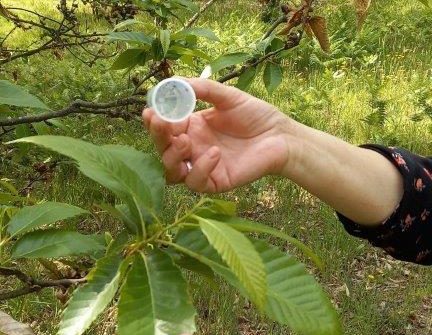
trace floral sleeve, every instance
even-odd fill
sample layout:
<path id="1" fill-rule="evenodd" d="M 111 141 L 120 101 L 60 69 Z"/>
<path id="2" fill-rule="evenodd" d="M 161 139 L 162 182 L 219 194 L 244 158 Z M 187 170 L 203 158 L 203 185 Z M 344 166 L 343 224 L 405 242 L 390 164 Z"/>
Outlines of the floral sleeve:
<path id="1" fill-rule="evenodd" d="M 362 147 L 376 151 L 386 157 L 398 168 L 404 179 L 404 194 L 402 200 L 394 213 L 377 227 L 369 228 L 358 224 L 338 213 L 339 218 L 348 232 L 354 236 L 369 240 L 374 246 L 382 248 L 394 257 L 401 260 L 426 265 L 432 265 L 432 218 L 431 214 L 432 208 L 432 159 L 413 154 L 406 150 L 398 148 L 389 148 L 378 145 L 363 145 Z"/>

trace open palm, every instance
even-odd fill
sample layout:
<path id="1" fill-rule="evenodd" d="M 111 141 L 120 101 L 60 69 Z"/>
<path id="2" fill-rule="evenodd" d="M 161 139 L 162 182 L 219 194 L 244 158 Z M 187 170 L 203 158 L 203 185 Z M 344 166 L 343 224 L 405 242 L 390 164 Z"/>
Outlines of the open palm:
<path id="1" fill-rule="evenodd" d="M 179 123 L 169 123 L 162 120 L 150 109 L 144 111 L 144 121 L 149 130 L 162 157 L 166 170 L 167 180 L 172 183 L 184 182 L 192 190 L 211 193 L 227 191 L 257 179 L 268 174 L 277 174 L 283 167 L 287 160 L 288 154 L 287 128 L 290 119 L 281 113 L 273 106 L 237 89 L 223 85 L 213 81 L 201 79 L 189 79 L 190 83 L 196 92 L 197 98 L 213 105 L 211 108 L 195 113 L 186 121 Z M 185 161 L 191 161 L 193 169 L 189 172 Z"/>

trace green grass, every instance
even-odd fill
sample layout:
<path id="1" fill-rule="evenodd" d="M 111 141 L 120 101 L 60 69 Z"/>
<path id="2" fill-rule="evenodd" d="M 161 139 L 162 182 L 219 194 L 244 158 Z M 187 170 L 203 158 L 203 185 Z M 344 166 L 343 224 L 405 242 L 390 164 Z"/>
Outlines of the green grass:
<path id="1" fill-rule="evenodd" d="M 422 112 L 422 95 L 432 105 L 432 14 L 414 0 L 375 2 L 362 34 L 356 35 L 354 12 L 350 4 L 341 0 L 330 0 L 316 12 L 327 17 L 333 48 L 331 55 L 324 55 L 314 41 L 306 40 L 284 61 L 285 69 L 283 85 L 270 98 L 261 83 L 254 84 L 251 93 L 270 102 L 295 119 L 356 144 L 368 142 L 402 146 L 425 155 L 432 152 L 432 123 L 427 116 L 420 122 L 413 122 L 410 117 Z M 347 335 L 404 334 L 426 335 L 432 332 L 430 313 L 432 290 L 432 273 L 430 269 L 395 261 L 381 251 L 370 247 L 367 242 L 350 237 L 344 231 L 331 209 L 289 181 L 278 178 L 266 178 L 221 196 L 238 202 L 241 215 L 283 230 L 310 245 L 325 261 L 325 269 L 322 274 L 310 266 L 337 306 Z M 0 78 L 11 78 L 14 71 L 18 72 L 18 83 L 29 87 L 54 108 L 63 106 L 75 97 L 104 100 L 124 94 L 131 86 L 122 73 L 108 71 L 111 61 L 102 61 L 90 69 L 66 53 L 62 61 L 56 61 L 53 55 L 48 52 L 42 55 L 29 58 L 28 63 L 17 61 L 1 69 Z M 213 291 L 200 281 L 194 279 L 194 298 L 199 307 L 200 334 L 271 334 L 275 335 L 290 334 L 287 329 L 259 317 L 247 303 L 225 284 Z M 257 1 L 238 1 L 220 0 L 198 23 L 210 27 L 222 38 L 219 44 L 202 42 L 211 55 L 246 48 L 264 33 L 265 25 L 260 21 Z M 137 123 L 94 117 L 82 117 L 65 120 L 68 129 L 55 132 L 82 138 L 97 143 L 119 143 L 131 145 L 144 151 L 153 152 L 153 147 L 145 130 Z M 68 202 L 88 208 L 111 197 L 107 192 L 91 183 L 69 166 L 61 166 L 50 182 L 37 184 L 31 194 L 36 198 Z M 0 306 L 21 320 L 32 324 L 39 334 L 53 334 L 62 306 L 47 289 L 43 294 L 24 297 Z M 33 172 L 28 159 L 12 162 L 2 159 L 1 176 L 10 178 L 21 188 Z M 192 204 L 199 197 L 179 185 L 167 189 L 166 219 L 172 218 L 180 203 Z M 374 111 L 371 106 L 379 100 L 385 103 L 386 119 L 383 125 L 369 126 L 362 120 Z M 79 223 L 81 228 L 90 230 L 107 229 L 115 232 L 118 228 L 114 222 L 100 215 L 94 215 L 98 220 Z M 114 330 L 111 311 L 88 333 L 93 335 L 112 334 Z M 52 12 L 54 1 L 20 1 L 6 0 L 6 4 L 25 4 L 30 8 Z M 33 36 L 28 33 L 17 32 L 14 36 L 15 45 L 25 45 Z M 40 161 L 48 156 L 38 150 L 31 150 Z M 93 27 L 108 28 L 103 21 L 91 21 Z M 8 28 L 0 18 L 0 35 Z M 280 244 L 281 248 L 297 253 L 287 245 Z M 1 282 L 1 286 L 16 284 Z"/>

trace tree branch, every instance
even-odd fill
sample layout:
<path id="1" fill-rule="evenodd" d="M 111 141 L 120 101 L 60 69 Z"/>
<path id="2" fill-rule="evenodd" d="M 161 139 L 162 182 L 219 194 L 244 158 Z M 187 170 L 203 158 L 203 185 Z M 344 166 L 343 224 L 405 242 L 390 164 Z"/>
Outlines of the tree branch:
<path id="1" fill-rule="evenodd" d="M 272 34 L 274 30 L 276 30 L 279 25 L 287 21 L 287 15 L 282 15 L 275 21 L 269 29 L 264 35 L 262 38 L 262 40 L 266 39 L 267 38 Z"/>
<path id="2" fill-rule="evenodd" d="M 200 9 L 196 14 L 192 16 L 192 18 L 187 22 L 185 26 L 186 28 L 190 28 L 210 6 L 213 5 L 216 0 L 208 0 Z"/>
<path id="3" fill-rule="evenodd" d="M 130 97 L 121 99 L 114 101 L 102 103 L 91 102 L 80 100 L 76 100 L 66 107 L 56 111 L 51 111 L 39 114 L 23 116 L 15 118 L 1 119 L 0 122 L 0 126 L 10 126 L 29 123 L 45 121 L 50 119 L 68 116 L 74 114 L 105 114 L 114 117 L 124 117 L 131 116 L 131 113 L 120 112 L 111 109 L 132 105 L 143 105 L 147 101 L 137 96 L 132 96 Z"/>
<path id="4" fill-rule="evenodd" d="M 2 301 L 15 298 L 20 296 L 39 291 L 45 288 L 52 287 L 62 287 L 66 288 L 74 285 L 87 282 L 85 278 L 71 279 L 47 280 L 43 280 L 35 279 L 27 275 L 21 271 L 17 269 L 8 268 L 0 267 L 0 275 L 5 276 L 14 276 L 26 285 L 26 286 L 20 288 L 12 291 L 0 291 L 0 301 Z"/>

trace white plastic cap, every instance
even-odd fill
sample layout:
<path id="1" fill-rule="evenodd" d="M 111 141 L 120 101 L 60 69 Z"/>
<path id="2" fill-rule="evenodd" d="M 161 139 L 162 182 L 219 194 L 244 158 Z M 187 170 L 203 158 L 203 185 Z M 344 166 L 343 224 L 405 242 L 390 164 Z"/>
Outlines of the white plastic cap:
<path id="1" fill-rule="evenodd" d="M 148 92 L 148 103 L 155 111 L 159 117 L 168 122 L 179 122 L 188 118 L 194 110 L 196 106 L 196 95 L 191 85 L 184 80 L 177 78 L 168 78 L 159 83 Z"/>

